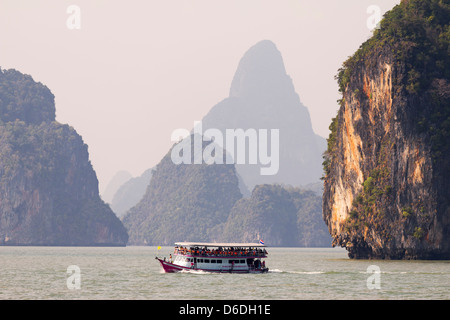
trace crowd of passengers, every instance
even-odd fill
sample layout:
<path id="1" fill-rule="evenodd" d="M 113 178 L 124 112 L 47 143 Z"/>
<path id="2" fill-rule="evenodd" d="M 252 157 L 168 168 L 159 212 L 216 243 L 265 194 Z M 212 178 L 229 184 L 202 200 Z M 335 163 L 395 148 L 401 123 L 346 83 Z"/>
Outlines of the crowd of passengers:
<path id="1" fill-rule="evenodd" d="M 265 249 L 251 248 L 233 248 L 235 247 L 225 248 L 219 247 L 216 249 L 210 249 L 206 247 L 201 248 L 197 247 L 193 247 L 189 248 L 180 246 L 181 247 L 175 246 L 174 254 L 190 255 L 197 256 L 218 256 L 222 257 L 229 256 L 254 256 L 259 257 L 264 256 L 268 253 Z"/>

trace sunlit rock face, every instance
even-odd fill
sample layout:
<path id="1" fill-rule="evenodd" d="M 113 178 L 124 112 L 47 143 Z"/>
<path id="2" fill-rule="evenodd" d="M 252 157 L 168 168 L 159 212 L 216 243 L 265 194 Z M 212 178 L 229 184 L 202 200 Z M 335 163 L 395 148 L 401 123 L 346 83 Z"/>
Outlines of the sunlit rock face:
<path id="1" fill-rule="evenodd" d="M 416 21 L 423 21 L 427 33 L 420 35 L 432 43 L 436 43 L 433 37 L 440 28 L 429 25 L 421 10 L 431 15 L 430 3 L 439 6 L 435 1 L 419 2 L 404 2 L 387 15 L 379 31 L 348 60 L 340 71 L 339 82 L 343 95 L 338 115 L 330 127 L 332 129 L 326 154 L 323 202 L 323 215 L 333 239 L 333 244 L 345 247 L 352 258 L 419 259 L 450 259 L 450 234 L 448 132 L 450 85 L 440 64 L 439 45 L 435 48 L 423 44 L 424 40 L 414 45 L 400 37 L 397 42 L 389 41 L 393 29 L 410 23 L 414 14 Z M 425 56 L 429 64 L 425 67 L 421 64 Z M 439 24 L 439 18 L 432 23 Z"/>

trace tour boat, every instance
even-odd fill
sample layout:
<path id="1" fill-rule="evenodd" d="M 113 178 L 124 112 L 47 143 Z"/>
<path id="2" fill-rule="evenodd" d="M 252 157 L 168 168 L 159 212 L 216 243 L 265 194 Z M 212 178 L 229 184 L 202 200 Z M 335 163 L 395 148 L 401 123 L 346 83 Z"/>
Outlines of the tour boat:
<path id="1" fill-rule="evenodd" d="M 170 273 L 183 271 L 199 271 L 219 273 L 265 273 L 269 270 L 265 265 L 265 261 L 261 259 L 267 258 L 267 252 L 264 245 L 261 240 L 261 243 L 212 243 L 190 242 L 179 242 L 175 243 L 174 252 L 167 258 L 154 257 L 160 262 L 162 267 L 166 273 Z"/>

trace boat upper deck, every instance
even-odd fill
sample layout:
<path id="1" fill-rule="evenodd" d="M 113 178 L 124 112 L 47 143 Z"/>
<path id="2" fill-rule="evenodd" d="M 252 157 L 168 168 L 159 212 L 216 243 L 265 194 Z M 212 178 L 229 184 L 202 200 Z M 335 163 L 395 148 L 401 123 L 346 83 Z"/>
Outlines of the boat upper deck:
<path id="1" fill-rule="evenodd" d="M 264 249 L 265 245 L 250 243 L 201 243 L 179 242 L 175 246 L 174 254 L 193 257 L 210 257 L 233 258 L 237 257 L 254 258 L 263 258 L 267 257 L 267 251 Z"/>

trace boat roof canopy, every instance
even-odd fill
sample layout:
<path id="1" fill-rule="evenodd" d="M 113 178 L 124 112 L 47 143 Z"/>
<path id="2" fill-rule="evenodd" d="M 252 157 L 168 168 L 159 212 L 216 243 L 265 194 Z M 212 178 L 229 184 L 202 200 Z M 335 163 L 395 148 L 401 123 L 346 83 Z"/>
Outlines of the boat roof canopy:
<path id="1" fill-rule="evenodd" d="M 259 243 L 213 243 L 193 242 L 176 242 L 175 245 L 180 246 L 193 247 L 191 246 L 208 247 L 266 247 L 266 246 Z"/>

